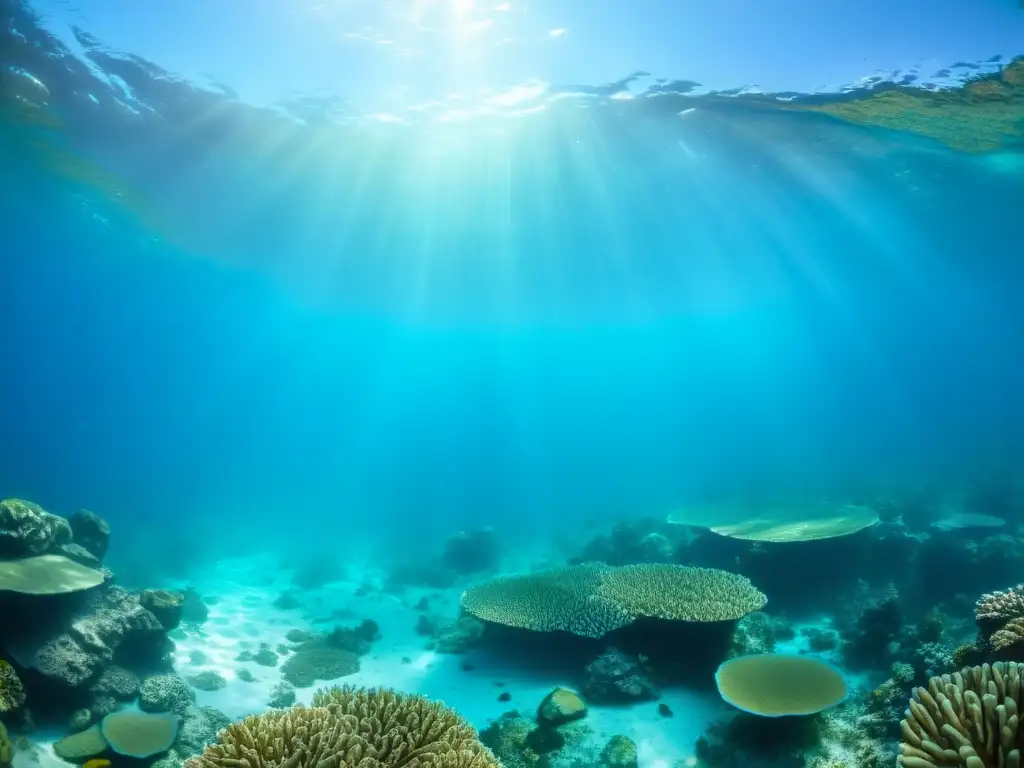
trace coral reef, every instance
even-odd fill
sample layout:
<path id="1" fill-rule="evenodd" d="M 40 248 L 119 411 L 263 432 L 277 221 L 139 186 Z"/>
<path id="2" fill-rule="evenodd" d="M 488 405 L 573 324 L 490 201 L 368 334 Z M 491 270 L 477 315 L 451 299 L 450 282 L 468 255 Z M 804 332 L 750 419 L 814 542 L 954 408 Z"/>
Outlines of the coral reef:
<path id="1" fill-rule="evenodd" d="M 283 676 L 288 683 L 297 688 L 305 688 L 313 686 L 318 680 L 327 681 L 354 674 L 360 670 L 359 657 L 350 651 L 330 646 L 321 638 L 314 638 L 296 647 L 295 653 L 287 658 L 281 667 Z"/>
<path id="2" fill-rule="evenodd" d="M 493 755 L 478 739 L 476 731 L 452 709 L 418 696 L 408 696 L 386 689 L 334 688 L 315 694 L 312 708 L 298 706 L 285 710 L 277 709 L 246 718 L 225 728 L 203 752 L 185 762 L 186 768 L 260 768 L 267 765 L 287 765 L 300 768 L 329 764 L 400 766 L 430 765 L 439 768 L 498 768 L 499 764 Z"/>
<path id="3" fill-rule="evenodd" d="M 658 564 L 612 567 L 597 563 L 584 563 L 529 574 L 498 578 L 475 586 L 463 593 L 462 606 L 467 612 L 485 621 L 506 626 L 541 632 L 561 630 L 585 637 L 598 638 L 643 618 L 691 622 L 718 622 L 738 619 L 763 607 L 766 598 L 744 577 L 722 570 Z"/>
<path id="4" fill-rule="evenodd" d="M 893 659 L 893 644 L 899 636 L 903 628 L 903 612 L 898 592 L 891 586 L 882 597 L 871 600 L 863 607 L 854 625 L 843 632 L 843 659 L 852 668 L 871 668 L 882 669 L 887 667 Z"/>
<path id="5" fill-rule="evenodd" d="M 179 716 L 169 713 L 149 713 L 136 710 L 127 709 L 112 713 L 103 718 L 100 726 L 103 737 L 114 753 L 132 758 L 141 759 L 167 752 L 175 742 L 179 728 Z"/>
<path id="6" fill-rule="evenodd" d="M 729 656 L 736 656 L 774 652 L 776 644 L 775 628 L 773 619 L 767 614 L 759 611 L 750 614 L 740 619 L 734 630 L 730 645 Z"/>
<path id="7" fill-rule="evenodd" d="M 98 561 L 102 561 L 106 554 L 108 548 L 111 531 L 109 524 L 98 515 L 88 510 L 80 510 L 67 518 L 72 532 L 74 543 L 80 546 L 90 553 Z"/>
<path id="8" fill-rule="evenodd" d="M 587 706 L 579 694 L 566 688 L 559 687 L 547 694 L 538 707 L 537 720 L 539 724 L 549 726 L 556 727 L 585 717 L 587 713 Z"/>
<path id="9" fill-rule="evenodd" d="M 374 620 L 366 619 L 358 627 L 336 627 L 323 639 L 326 645 L 360 655 L 368 653 L 373 643 L 380 638 L 379 626 Z"/>
<path id="10" fill-rule="evenodd" d="M 26 698 L 24 687 L 16 671 L 10 663 L 0 659 L 0 713 L 10 712 L 20 708 L 24 705 Z"/>
<path id="11" fill-rule="evenodd" d="M 0 501 L 0 558 L 18 558 L 36 555 L 59 553 L 60 547 L 71 543 L 73 539 L 71 527 L 67 520 L 46 511 L 36 504 L 18 499 L 7 499 Z"/>
<path id="12" fill-rule="evenodd" d="M 139 705 L 145 712 L 171 712 L 180 714 L 185 712 L 195 701 L 195 696 L 186 681 L 174 674 L 163 674 L 149 677 L 142 681 L 139 691 Z"/>
<path id="13" fill-rule="evenodd" d="M 596 704 L 620 704 L 638 701 L 657 699 L 660 695 L 657 687 L 651 679 L 640 658 L 623 652 L 615 648 L 610 648 L 588 664 L 585 669 L 583 691 L 588 700 Z"/>
<path id="14" fill-rule="evenodd" d="M 184 602 L 184 593 L 165 590 L 150 590 L 142 590 L 139 596 L 140 604 L 155 616 L 166 631 L 172 630 L 180 624 L 182 617 Z"/>
<path id="15" fill-rule="evenodd" d="M 997 662 L 993 664 L 967 668 L 949 675 L 931 678 L 927 687 L 915 687 L 905 719 L 900 722 L 900 764 L 909 768 L 930 768 L 937 765 L 962 765 L 972 768 L 1019 765 L 1022 734 L 1017 728 L 1017 714 L 1021 708 L 1021 688 L 1023 664 Z"/>
<path id="16" fill-rule="evenodd" d="M 637 768 L 638 760 L 637 744 L 625 735 L 613 735 L 602 751 L 599 764 L 604 768 Z"/>

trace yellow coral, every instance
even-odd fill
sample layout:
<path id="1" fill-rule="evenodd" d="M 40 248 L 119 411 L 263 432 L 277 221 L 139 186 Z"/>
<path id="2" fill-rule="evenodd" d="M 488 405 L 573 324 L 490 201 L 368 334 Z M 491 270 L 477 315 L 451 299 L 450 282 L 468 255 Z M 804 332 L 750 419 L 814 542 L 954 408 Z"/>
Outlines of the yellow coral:
<path id="1" fill-rule="evenodd" d="M 207 746 L 202 754 L 185 762 L 186 768 L 354 768 L 500 768 L 500 764 L 478 738 L 475 730 L 453 710 L 419 696 L 407 696 L 388 689 L 362 689 L 342 687 L 317 692 L 313 707 L 298 706 L 285 710 L 272 710 L 231 725 L 219 734 L 217 742 Z"/>
<path id="2" fill-rule="evenodd" d="M 900 722 L 901 736 L 899 763 L 906 768 L 934 768 L 940 765 L 950 767 L 959 765 L 968 768 L 1019 768 L 1023 733 L 1018 727 L 1018 713 L 1021 709 L 1022 664 L 998 662 L 965 668 L 959 672 L 931 678 L 927 688 L 915 688 L 905 719 Z"/>

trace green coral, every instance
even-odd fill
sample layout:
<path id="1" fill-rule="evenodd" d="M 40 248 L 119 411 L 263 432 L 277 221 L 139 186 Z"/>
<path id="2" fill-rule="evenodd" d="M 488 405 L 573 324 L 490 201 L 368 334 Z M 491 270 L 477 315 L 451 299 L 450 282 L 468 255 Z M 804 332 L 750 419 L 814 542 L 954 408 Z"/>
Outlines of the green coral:
<path id="1" fill-rule="evenodd" d="M 0 722 L 0 768 L 10 768 L 13 766 L 14 751 L 14 746 L 10 739 L 6 729 L 2 722 Z"/>
<path id="2" fill-rule="evenodd" d="M 288 766 L 292 768 L 313 768 L 317 766 L 358 766 L 365 768 L 501 768 L 493 754 L 479 741 L 476 731 L 454 710 L 420 696 L 408 696 L 389 689 L 362 689 L 345 687 L 316 692 L 313 703 L 324 705 L 267 711 L 230 725 L 219 733 L 216 742 L 207 746 L 201 755 L 185 762 L 186 768 L 258 768 L 262 766 Z"/>
<path id="3" fill-rule="evenodd" d="M 0 659 L 0 713 L 19 709 L 25 704 L 26 696 L 23 685 L 11 664 L 4 660 Z"/>
<path id="4" fill-rule="evenodd" d="M 515 711 L 506 713 L 492 723 L 480 733 L 480 741 L 491 750 L 504 768 L 550 768 L 550 758 L 537 752 L 529 743 L 530 735 L 535 728 L 532 722 Z"/>
<path id="5" fill-rule="evenodd" d="M 317 681 L 329 681 L 357 673 L 360 668 L 359 657 L 350 651 L 330 646 L 321 638 L 316 638 L 300 645 L 295 649 L 295 653 L 288 657 L 281 667 L 283 678 L 292 685 L 298 688 L 310 687 Z"/>

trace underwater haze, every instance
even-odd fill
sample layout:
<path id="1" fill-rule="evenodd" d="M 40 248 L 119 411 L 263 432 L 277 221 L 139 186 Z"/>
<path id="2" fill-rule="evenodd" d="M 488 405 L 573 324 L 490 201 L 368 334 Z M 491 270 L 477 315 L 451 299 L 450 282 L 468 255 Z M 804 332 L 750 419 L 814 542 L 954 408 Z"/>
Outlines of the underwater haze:
<path id="1" fill-rule="evenodd" d="M 1019 0 L 174 0 L 0 0 L 0 768 L 1021 768 L 1024 733 L 1024 9 Z"/>
<path id="2" fill-rule="evenodd" d="M 726 495 L 816 493 L 858 497 L 1019 477 L 1023 422 L 1020 212 L 1024 203 L 1022 52 L 1024 13 L 1013 3 L 783 3 L 755 9 L 744 3 L 434 3 L 265 3 L 251 13 L 230 2 L 141 5 L 113 0 L 24 3 L 4 0 L 2 164 L 2 496 L 31 499 L 50 509 L 99 509 L 121 533 L 115 551 L 166 525 L 166 536 L 274 549 L 309 539 L 403 547 L 468 526 L 492 526 L 525 547 L 600 519 L 665 514 L 695 500 Z"/>

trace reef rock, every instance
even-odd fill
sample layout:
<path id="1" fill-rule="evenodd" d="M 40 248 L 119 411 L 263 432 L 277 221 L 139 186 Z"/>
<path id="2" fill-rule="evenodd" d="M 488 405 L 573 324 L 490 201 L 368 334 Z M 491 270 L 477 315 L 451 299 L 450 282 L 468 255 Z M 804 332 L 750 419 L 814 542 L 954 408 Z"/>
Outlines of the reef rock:
<path id="1" fill-rule="evenodd" d="M 88 510 L 80 510 L 72 515 L 68 520 L 73 536 L 73 541 L 91 554 L 101 562 L 107 551 L 111 532 L 109 525 L 103 518 Z"/>
<path id="2" fill-rule="evenodd" d="M 0 558 L 18 558 L 47 553 L 72 542 L 72 530 L 67 520 L 46 511 L 36 504 L 18 499 L 0 500 Z"/>
<path id="3" fill-rule="evenodd" d="M 115 586 L 107 589 L 88 595 L 69 618 L 52 617 L 49 626 L 27 635 L 4 638 L 4 643 L 20 666 L 34 670 L 52 682 L 64 687 L 77 688 L 95 680 L 114 659 L 119 650 L 128 650 L 132 655 L 150 659 L 159 658 L 167 648 L 164 629 L 156 617 L 142 606 L 137 595 Z"/>
<path id="4" fill-rule="evenodd" d="M 639 660 L 616 649 L 611 648 L 586 666 L 584 692 L 588 700 L 594 703 L 620 703 L 656 699 L 660 694 L 655 684 L 651 681 Z"/>
<path id="5" fill-rule="evenodd" d="M 141 592 L 139 596 L 141 605 L 155 615 L 163 627 L 168 631 L 177 627 L 181 622 L 185 597 L 183 593 L 159 589 L 149 589 Z"/>
<path id="6" fill-rule="evenodd" d="M 140 686 L 139 705 L 143 711 L 152 713 L 167 712 L 183 714 L 191 707 L 195 700 L 195 696 L 185 680 L 173 674 L 151 676 L 145 679 Z"/>

